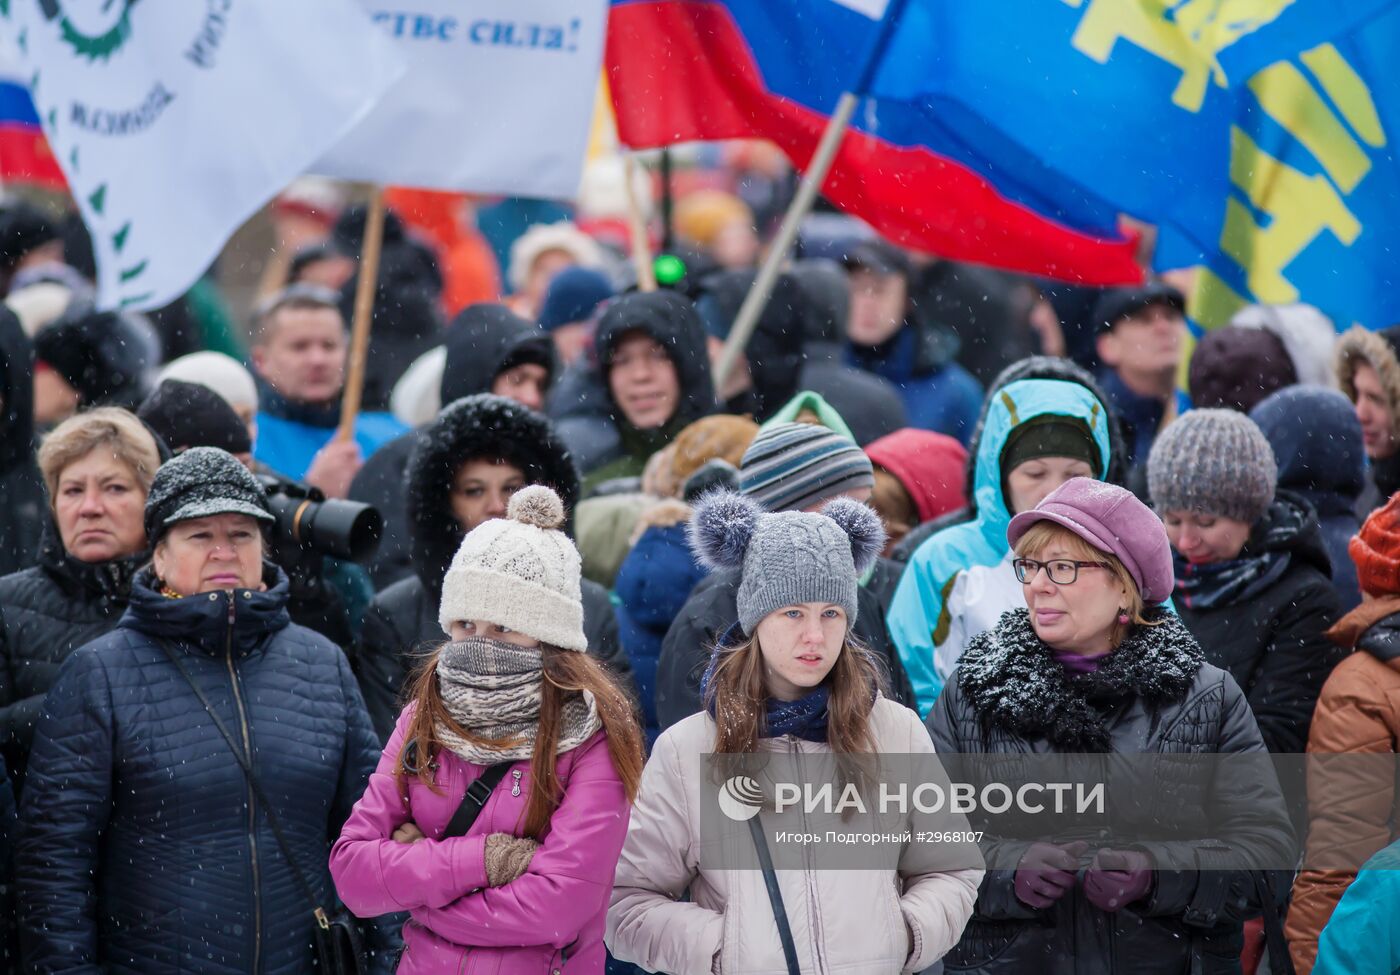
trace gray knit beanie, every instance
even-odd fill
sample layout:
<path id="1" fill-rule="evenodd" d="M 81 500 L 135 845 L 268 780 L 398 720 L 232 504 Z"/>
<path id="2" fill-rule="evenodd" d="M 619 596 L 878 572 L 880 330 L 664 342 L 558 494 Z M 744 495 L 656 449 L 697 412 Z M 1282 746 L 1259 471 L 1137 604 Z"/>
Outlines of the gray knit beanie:
<path id="1" fill-rule="evenodd" d="M 1189 411 L 1168 426 L 1155 440 L 1148 460 L 1147 473 L 1149 493 L 1157 510 L 1179 509 L 1211 514 L 1253 524 L 1264 515 L 1274 498 L 1277 476 L 1277 462 L 1266 438 L 1254 421 L 1244 414 L 1229 409 L 1201 409 Z"/>
<path id="2" fill-rule="evenodd" d="M 767 513 L 751 497 L 718 491 L 699 502 L 688 529 L 691 548 L 701 562 L 711 568 L 741 568 L 742 574 L 737 597 L 739 623 L 748 637 L 763 618 L 781 607 L 810 602 L 823 602 L 843 607 L 849 627 L 857 618 L 858 580 L 884 548 L 885 534 L 878 516 L 867 506 L 848 498 L 837 498 L 827 503 L 819 514 L 794 511 Z"/>

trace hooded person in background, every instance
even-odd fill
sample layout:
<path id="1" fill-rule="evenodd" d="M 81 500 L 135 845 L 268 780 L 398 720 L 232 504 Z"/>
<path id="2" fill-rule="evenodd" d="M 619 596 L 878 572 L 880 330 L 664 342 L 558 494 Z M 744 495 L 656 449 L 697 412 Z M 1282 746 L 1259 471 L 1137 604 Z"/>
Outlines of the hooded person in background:
<path id="1" fill-rule="evenodd" d="M 310 484 L 332 498 L 346 498 L 352 480 L 367 458 L 386 442 L 404 432 L 404 426 L 387 413 L 360 412 L 356 419 L 353 439 L 345 441 L 334 439 L 340 418 L 346 366 L 348 336 L 335 291 L 300 285 L 279 292 L 260 306 L 254 320 L 252 360 L 259 384 L 258 432 L 253 456 L 281 475 Z"/>
<path id="2" fill-rule="evenodd" d="M 904 402 L 909 425 L 950 435 L 967 444 L 984 394 L 981 385 L 954 360 L 959 348 L 959 338 L 910 301 L 911 264 L 903 251 L 879 239 L 853 244 L 843 260 L 850 279 L 850 304 L 846 330 L 846 363 L 887 379 L 897 388 Z"/>
<path id="3" fill-rule="evenodd" d="M 1096 350 L 1102 365 L 1097 377 L 1123 429 L 1126 463 L 1131 472 L 1145 465 L 1155 437 L 1186 405 L 1176 390 L 1177 375 L 1188 333 L 1184 315 L 1186 298 L 1171 285 L 1156 282 L 1140 287 L 1105 290 L 1095 306 Z"/>
<path id="4" fill-rule="evenodd" d="M 874 466 L 875 485 L 870 504 L 881 517 L 888 538 L 884 555 L 888 557 L 895 544 L 916 526 L 931 521 L 967 505 L 962 483 L 968 456 L 966 449 L 954 438 L 933 432 L 906 428 L 883 437 L 866 446 L 865 451 Z"/>
<path id="5" fill-rule="evenodd" d="M 1349 539 L 1362 527 L 1355 513 L 1356 502 L 1365 486 L 1365 457 L 1361 427 L 1347 398 L 1337 391 L 1313 386 L 1297 386 L 1275 392 L 1252 409 L 1249 414 L 1268 440 L 1279 466 L 1278 487 L 1302 497 L 1316 511 L 1331 564 L 1331 580 L 1339 595 L 1341 611 L 1351 611 L 1361 600 L 1355 566 L 1348 554 Z"/>
<path id="6" fill-rule="evenodd" d="M 1362 428 L 1364 447 L 1369 464 L 1366 488 L 1357 502 L 1357 516 L 1363 519 L 1400 489 L 1400 324 L 1372 332 L 1358 325 L 1343 333 L 1336 346 L 1335 373 L 1340 388 L 1351 402 Z"/>
<path id="7" fill-rule="evenodd" d="M 1231 316 L 1229 327 L 1264 330 L 1274 336 L 1282 343 L 1300 385 L 1311 385 L 1335 388 L 1336 381 L 1333 365 L 1338 333 L 1332 320 L 1312 305 L 1298 303 L 1279 305 L 1258 304 L 1246 306 Z"/>
<path id="8" fill-rule="evenodd" d="M 1276 754 L 1302 752 L 1318 693 L 1342 654 L 1324 634 L 1340 614 L 1339 600 L 1330 578 L 1331 567 L 1315 512 L 1305 500 L 1276 488 L 1279 479 L 1273 451 L 1255 422 L 1233 410 L 1192 410 L 1171 424 L 1157 439 L 1148 462 L 1148 487 L 1177 557 L 1174 606 L 1212 663 L 1229 671 L 1246 694 L 1267 748 Z"/>
<path id="9" fill-rule="evenodd" d="M 1339 662 L 1323 686 L 1312 719 L 1306 748 L 1310 756 L 1350 754 L 1393 758 L 1400 753 L 1400 500 L 1394 498 L 1371 515 L 1350 543 L 1350 558 L 1366 600 L 1341 618 L 1326 635 L 1334 644 L 1351 653 Z M 1318 940 L 1343 894 L 1358 876 L 1354 868 L 1400 837 L 1400 796 L 1389 764 L 1321 758 L 1310 763 L 1308 779 L 1310 822 L 1304 868 L 1296 879 L 1286 928 L 1295 967 L 1301 975 L 1307 975 L 1318 949 Z M 1396 909 L 1393 905 L 1372 905 L 1377 913 Z M 1382 967 L 1349 971 L 1385 971 Z"/>
<path id="10" fill-rule="evenodd" d="M 1089 372 L 1069 360 L 1047 356 L 1031 356 L 1007 367 L 994 379 L 984 400 L 968 453 L 968 462 L 965 466 L 963 494 L 967 500 L 966 507 L 920 525 L 892 548 L 889 558 L 902 564 L 907 563 L 919 546 L 935 533 L 949 526 L 972 520 L 977 516 L 977 502 L 975 490 L 977 458 L 988 415 L 996 403 L 996 393 L 1010 383 L 1026 379 L 1063 380 L 1081 385 L 1108 410 L 1109 434 L 1111 453 L 1107 481 L 1116 484 L 1123 484 L 1126 474 L 1122 434 L 1115 414 L 1106 406 L 1107 398 Z"/>
<path id="11" fill-rule="evenodd" d="M 797 393 L 803 352 L 804 323 L 802 291 L 791 278 L 785 275 L 778 278 L 756 326 L 724 387 L 717 390 L 720 411 L 735 415 L 748 415 L 761 424 Z M 717 366 L 737 313 L 754 280 L 754 273 L 742 270 L 717 272 L 703 279 L 701 295 L 696 299 L 696 310 L 705 326 L 712 367 Z"/>
<path id="12" fill-rule="evenodd" d="M 906 412 L 898 391 L 888 380 L 848 365 L 844 361 L 845 330 L 849 305 L 849 283 L 846 275 L 835 261 L 812 259 L 797 262 L 789 274 L 803 292 L 804 331 L 803 362 L 799 376 L 800 388 L 817 393 L 848 421 L 853 438 L 863 447 L 885 435 L 907 426 Z"/>
<path id="13" fill-rule="evenodd" d="M 599 405 L 596 396 L 578 406 L 588 412 L 601 405 L 603 411 L 564 416 L 556 421 L 560 438 L 573 446 L 576 437 L 586 445 L 588 456 L 579 460 L 584 473 L 584 495 L 609 479 L 639 477 L 651 455 L 668 444 L 687 424 L 714 411 L 714 394 L 703 326 L 690 301 L 673 291 L 626 294 L 609 305 L 600 320 L 595 340 L 597 379 L 606 401 Z"/>
<path id="14" fill-rule="evenodd" d="M 125 314 L 70 307 L 60 318 L 40 329 L 34 338 L 35 370 L 34 382 L 35 423 L 48 429 L 80 410 L 102 405 L 133 409 L 144 399 L 159 352 L 143 340 L 139 326 Z"/>
<path id="15" fill-rule="evenodd" d="M 970 640 L 994 626 L 1004 612 L 1024 606 L 1024 594 L 1009 565 L 1013 556 L 1005 537 L 1012 516 L 1033 507 L 1046 495 L 1073 477 L 1104 478 L 1110 466 L 1112 444 L 1106 406 L 1085 386 L 1067 380 L 1021 379 L 993 391 L 976 445 L 972 497 L 976 512 L 974 519 L 938 530 L 915 550 L 889 604 L 888 619 L 890 632 L 913 687 L 919 712 L 927 716 Z"/>
<path id="16" fill-rule="evenodd" d="M 527 485 L 542 484 L 556 491 L 569 511 L 579 498 L 578 475 L 568 451 L 543 416 L 503 397 L 480 393 L 451 403 L 421 435 L 405 471 L 407 510 L 414 574 L 382 590 L 370 605 L 355 663 L 367 705 L 381 739 L 387 739 L 400 709 L 402 688 L 426 642 L 442 638 L 438 615 L 442 580 L 464 535 L 486 521 L 503 516 L 512 493 Z M 618 639 L 616 620 L 607 591 L 584 579 L 582 593 L 588 652 L 610 667 L 625 686 L 630 680 L 630 669 Z"/>
<path id="17" fill-rule="evenodd" d="M 833 498 L 846 497 L 865 503 L 873 492 L 874 480 L 870 459 L 848 438 L 819 425 L 793 423 L 776 425 L 760 431 L 743 456 L 740 466 L 740 492 L 770 512 L 814 511 Z M 656 713 L 662 731 L 701 709 L 700 680 L 709 654 L 736 619 L 740 574 L 736 569 L 714 571 L 697 585 L 666 632 L 657 666 Z M 860 612 L 852 631 L 885 670 L 893 699 L 903 702 L 909 699 L 908 685 L 886 629 L 878 593 L 866 584 L 877 569 L 873 564 L 863 573 L 858 592 Z"/>
<path id="18" fill-rule="evenodd" d="M 14 313 L 0 305 L 0 496 L 5 500 L 0 507 L 0 577 L 33 566 L 38 555 L 40 535 L 46 501 L 44 485 L 37 464 L 34 431 L 33 350 Z"/>
<path id="19" fill-rule="evenodd" d="M 482 303 L 461 310 L 444 334 L 444 363 L 438 387 L 442 405 L 480 393 L 494 393 L 541 412 L 558 368 L 550 341 L 540 330 L 502 305 Z M 357 473 L 349 489 L 349 499 L 374 506 L 385 519 L 381 542 L 368 568 L 378 590 L 413 574 L 411 543 L 405 499 L 405 469 L 423 431 L 411 430 L 384 445 Z"/>

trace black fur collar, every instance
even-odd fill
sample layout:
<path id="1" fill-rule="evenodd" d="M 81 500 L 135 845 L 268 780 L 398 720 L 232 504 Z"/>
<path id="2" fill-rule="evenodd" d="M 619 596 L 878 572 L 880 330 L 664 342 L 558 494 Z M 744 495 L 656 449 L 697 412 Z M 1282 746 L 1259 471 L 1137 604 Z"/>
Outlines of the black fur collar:
<path id="1" fill-rule="evenodd" d="M 1181 699 L 1205 660 L 1203 651 L 1178 617 L 1159 607 L 1146 614 L 1155 626 L 1138 626 L 1095 673 L 1071 675 L 1053 659 L 1053 651 L 1034 634 L 1027 609 L 1005 612 L 994 629 L 975 636 L 956 668 L 959 686 L 982 720 L 1024 739 L 1047 738 L 1058 750 L 1082 752 L 1107 752 L 1111 747 L 1100 706 L 1139 696 L 1150 707 Z"/>

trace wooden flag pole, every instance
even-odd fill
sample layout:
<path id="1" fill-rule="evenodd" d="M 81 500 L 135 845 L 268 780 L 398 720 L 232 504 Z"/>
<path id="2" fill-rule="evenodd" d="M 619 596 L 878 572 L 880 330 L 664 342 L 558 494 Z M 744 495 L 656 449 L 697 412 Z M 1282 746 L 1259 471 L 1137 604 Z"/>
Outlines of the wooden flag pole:
<path id="1" fill-rule="evenodd" d="M 742 354 L 756 326 L 791 247 L 796 238 L 802 221 L 809 212 L 836 156 L 859 99 L 854 93 L 846 92 L 841 97 L 794 197 L 772 242 L 761 267 L 737 314 L 714 371 L 714 384 L 717 389 L 723 388 Z"/>
<path id="2" fill-rule="evenodd" d="M 624 155 L 624 179 L 632 256 L 637 276 L 638 286 L 641 291 L 648 292 L 658 290 L 647 227 L 635 189 L 636 162 L 630 152 Z"/>
<path id="3" fill-rule="evenodd" d="M 342 399 L 341 417 L 336 436 L 337 441 L 353 440 L 356 420 L 360 411 L 366 369 L 374 300 L 377 289 L 378 270 L 382 248 L 385 207 L 382 187 L 376 184 L 372 190 L 362 244 L 354 306 L 346 379 Z"/>
<path id="4" fill-rule="evenodd" d="M 841 95 L 800 184 L 756 277 L 737 314 L 713 374 L 715 389 L 723 388 L 742 354 L 768 301 L 774 283 L 797 235 L 801 222 L 809 212 L 834 161 L 859 101 L 868 92 L 908 0 L 889 0 L 873 44 L 852 87 Z"/>

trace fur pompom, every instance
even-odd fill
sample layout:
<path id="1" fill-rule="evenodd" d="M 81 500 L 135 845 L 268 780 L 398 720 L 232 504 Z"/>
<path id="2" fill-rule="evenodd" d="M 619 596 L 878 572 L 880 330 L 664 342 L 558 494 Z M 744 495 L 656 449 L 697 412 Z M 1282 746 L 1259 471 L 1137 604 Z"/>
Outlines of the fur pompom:
<path id="1" fill-rule="evenodd" d="M 717 491 L 702 497 L 696 505 L 688 530 L 690 547 L 698 560 L 708 568 L 742 568 L 745 554 L 763 512 L 759 505 L 743 495 L 725 491 Z"/>
<path id="2" fill-rule="evenodd" d="M 883 550 L 886 542 L 886 533 L 878 515 L 866 505 L 849 498 L 839 497 L 829 502 L 819 512 L 834 521 L 849 538 L 856 572 L 863 575 L 874 563 Z"/>
<path id="3" fill-rule="evenodd" d="M 554 491 L 543 485 L 529 485 L 517 491 L 512 495 L 507 508 L 507 518 L 545 530 L 558 530 L 564 525 L 565 515 L 562 501 Z"/>

